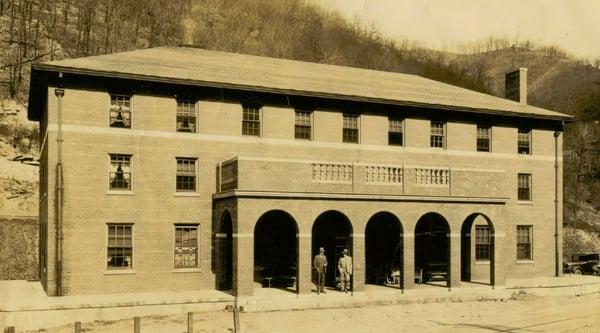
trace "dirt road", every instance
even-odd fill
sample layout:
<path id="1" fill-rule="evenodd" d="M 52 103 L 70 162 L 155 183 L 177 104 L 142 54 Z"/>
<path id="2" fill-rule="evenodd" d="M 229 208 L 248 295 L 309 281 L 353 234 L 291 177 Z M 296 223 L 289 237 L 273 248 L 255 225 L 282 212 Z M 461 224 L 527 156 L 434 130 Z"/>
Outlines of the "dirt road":
<path id="1" fill-rule="evenodd" d="M 600 332 L 600 293 L 578 297 L 561 297 L 545 298 L 526 296 L 503 302 L 495 301 L 452 303 L 436 303 L 342 309 L 294 311 L 259 313 L 242 313 L 240 319 L 244 333 L 263 332 L 346 332 L 514 332 Z M 231 332 L 233 327 L 232 313 L 227 312 L 195 314 L 194 332 Z M 186 332 L 185 315 L 164 317 L 146 317 L 142 319 L 142 333 L 168 332 Z M 133 320 L 124 321 L 87 323 L 83 325 L 84 332 L 133 332 Z M 74 332 L 71 326 L 37 332 L 61 333 Z"/>

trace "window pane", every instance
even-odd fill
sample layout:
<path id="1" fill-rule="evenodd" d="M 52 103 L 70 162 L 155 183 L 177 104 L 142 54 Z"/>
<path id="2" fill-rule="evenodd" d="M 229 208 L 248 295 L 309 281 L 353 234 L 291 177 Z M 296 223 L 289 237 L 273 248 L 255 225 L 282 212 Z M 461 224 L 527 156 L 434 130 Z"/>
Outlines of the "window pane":
<path id="1" fill-rule="evenodd" d="M 131 117 L 130 96 L 122 95 L 110 95 L 111 101 L 109 111 L 109 121 L 110 127 L 125 128 L 131 128 Z"/>
<path id="2" fill-rule="evenodd" d="M 311 140 L 311 112 L 307 111 L 302 111 L 296 110 L 295 115 L 295 139 L 304 139 Z"/>
<path id="3" fill-rule="evenodd" d="M 531 200 L 531 174 L 518 174 L 518 200 Z"/>
<path id="4" fill-rule="evenodd" d="M 518 132 L 518 153 L 521 154 L 530 154 L 531 138 L 531 130 L 527 129 L 519 129 Z"/>
<path id="5" fill-rule="evenodd" d="M 489 226 L 476 226 L 476 260 L 490 260 L 491 242 L 491 234 Z"/>
<path id="6" fill-rule="evenodd" d="M 176 117 L 177 127 L 177 131 L 182 132 L 196 132 L 196 116 L 195 103 L 191 101 L 186 101 L 182 100 L 177 102 L 177 113 Z"/>
<path id="7" fill-rule="evenodd" d="M 445 126 L 444 122 L 435 121 L 431 121 L 430 146 L 436 148 L 444 148 L 445 134 L 444 129 L 445 131 Z"/>
<path id="8" fill-rule="evenodd" d="M 122 269 L 133 268 L 133 252 L 132 229 L 132 225 L 108 225 L 108 237 L 107 260 L 107 269 Z"/>
<path id="9" fill-rule="evenodd" d="M 477 128 L 477 151 L 488 152 L 490 151 L 491 133 L 491 127 L 484 125 L 478 125 Z"/>
<path id="10" fill-rule="evenodd" d="M 126 190 L 131 190 L 131 155 L 114 154 L 110 154 L 109 179 L 109 189 Z"/>
<path id="11" fill-rule="evenodd" d="M 348 143 L 358 143 L 359 134 L 358 127 L 358 115 L 350 114 L 343 114 L 343 142 Z"/>
<path id="12" fill-rule="evenodd" d="M 517 260 L 532 260 L 532 253 L 531 249 L 532 243 L 532 226 L 517 226 Z"/>
<path id="13" fill-rule="evenodd" d="M 175 268 L 192 268 L 198 266 L 198 253 L 197 226 L 175 226 L 175 236 L 174 261 Z"/>
<path id="14" fill-rule="evenodd" d="M 243 107 L 242 135 L 260 136 L 260 113 L 258 108 L 254 107 Z"/>
<path id="15" fill-rule="evenodd" d="M 176 191 L 196 191 L 196 159 L 184 158 L 177 158 L 176 187 Z"/>

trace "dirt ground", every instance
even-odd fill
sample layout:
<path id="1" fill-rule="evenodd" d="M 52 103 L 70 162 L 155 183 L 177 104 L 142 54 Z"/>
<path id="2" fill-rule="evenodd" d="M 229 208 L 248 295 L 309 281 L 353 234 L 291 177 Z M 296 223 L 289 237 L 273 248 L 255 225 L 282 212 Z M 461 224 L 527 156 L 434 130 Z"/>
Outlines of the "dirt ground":
<path id="1" fill-rule="evenodd" d="M 436 303 L 355 308 L 253 313 L 241 313 L 240 322 L 244 333 L 259 332 L 397 332 L 594 332 L 600 332 L 600 293 L 578 297 L 537 297 L 524 295 L 508 301 L 490 301 L 455 303 Z M 233 313 L 223 312 L 195 313 L 194 332 L 233 332 Z M 142 333 L 167 332 L 186 332 L 186 315 L 160 317 L 142 317 Z M 133 320 L 121 320 L 123 321 L 84 323 L 82 327 L 84 332 L 133 332 Z M 36 331 L 54 333 L 73 332 L 73 326 L 65 326 L 59 328 Z"/>

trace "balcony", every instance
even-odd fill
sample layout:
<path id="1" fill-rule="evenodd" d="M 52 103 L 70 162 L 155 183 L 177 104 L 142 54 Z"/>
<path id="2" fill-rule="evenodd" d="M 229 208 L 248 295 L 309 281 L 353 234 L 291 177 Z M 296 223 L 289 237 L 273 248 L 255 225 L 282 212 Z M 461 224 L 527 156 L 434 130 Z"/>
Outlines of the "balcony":
<path id="1" fill-rule="evenodd" d="M 278 193 L 395 196 L 428 197 L 505 199 L 507 195 L 504 170 L 490 170 L 471 168 L 462 168 L 446 166 L 420 166 L 414 165 L 340 162 L 246 157 L 238 157 L 221 163 L 217 168 L 218 174 L 217 193 L 224 193 L 234 191 L 244 191 Z"/>

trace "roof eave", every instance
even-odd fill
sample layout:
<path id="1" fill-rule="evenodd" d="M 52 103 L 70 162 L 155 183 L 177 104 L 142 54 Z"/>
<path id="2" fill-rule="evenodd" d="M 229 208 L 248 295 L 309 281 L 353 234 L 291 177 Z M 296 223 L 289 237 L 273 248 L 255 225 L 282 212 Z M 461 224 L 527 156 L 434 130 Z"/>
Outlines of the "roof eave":
<path id="1" fill-rule="evenodd" d="M 360 96 L 323 93 L 311 91 L 293 90 L 226 83 L 196 80 L 191 80 L 148 75 L 125 73 L 60 66 L 48 64 L 32 64 L 32 70 L 53 72 L 59 72 L 73 74 L 98 76 L 125 79 L 143 80 L 164 83 L 179 84 L 211 87 L 270 93 L 287 94 L 291 94 L 309 97 L 315 97 L 336 99 L 393 105 L 418 107 L 436 109 L 443 109 L 455 111 L 499 115 L 526 118 L 551 120 L 567 122 L 574 122 L 574 117 L 566 114 L 554 116 L 550 115 L 528 114 L 516 112 L 491 109 L 463 107 L 453 106 L 441 104 L 435 104 L 393 100 Z M 29 109 L 28 118 L 32 119 Z"/>

